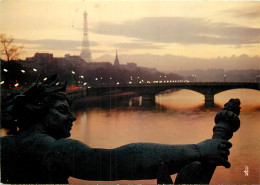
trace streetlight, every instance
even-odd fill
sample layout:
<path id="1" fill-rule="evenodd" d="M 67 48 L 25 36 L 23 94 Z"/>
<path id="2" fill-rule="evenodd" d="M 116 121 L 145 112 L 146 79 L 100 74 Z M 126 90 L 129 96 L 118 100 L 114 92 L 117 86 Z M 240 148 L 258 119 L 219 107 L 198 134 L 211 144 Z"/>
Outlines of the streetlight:
<path id="1" fill-rule="evenodd" d="M 37 69 L 33 68 L 33 71 L 36 72 L 37 72 Z"/>
<path id="2" fill-rule="evenodd" d="M 3 69 L 4 72 L 8 72 L 8 70 L 7 69 Z"/>
<path id="3" fill-rule="evenodd" d="M 42 79 L 45 81 L 48 79 L 46 78 Z"/>
<path id="4" fill-rule="evenodd" d="M 72 74 L 75 74 L 74 70 L 73 72 L 72 70 Z"/>
<path id="5" fill-rule="evenodd" d="M 21 70 L 22 73 L 25 73 L 25 70 Z"/>
<path id="6" fill-rule="evenodd" d="M 1 83 L 1 85 L 4 84 L 4 81 L 1 81 L 0 85 Z"/>

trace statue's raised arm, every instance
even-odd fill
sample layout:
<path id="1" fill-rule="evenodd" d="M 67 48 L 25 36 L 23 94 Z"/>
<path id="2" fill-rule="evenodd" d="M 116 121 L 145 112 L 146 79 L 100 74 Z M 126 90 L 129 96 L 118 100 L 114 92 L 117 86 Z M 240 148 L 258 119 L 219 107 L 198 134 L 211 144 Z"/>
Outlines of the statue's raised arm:
<path id="1" fill-rule="evenodd" d="M 98 180 L 102 181 L 121 180 L 159 179 L 181 171 L 188 165 L 196 161 L 210 163 L 216 166 L 220 165 L 228 168 L 230 165 L 228 161 L 229 150 L 232 144 L 224 139 L 210 139 L 197 144 L 179 145 L 168 145 L 149 143 L 137 143 L 129 144 L 113 149 L 104 149 L 92 148 L 76 140 L 69 139 L 73 121 L 77 118 L 70 112 L 70 101 L 65 95 L 66 84 L 58 81 L 57 76 L 53 76 L 41 84 L 37 83 L 24 93 L 16 93 L 10 94 L 7 109 L 13 120 L 12 127 L 9 132 L 10 136 L 2 137 L 1 155 L 2 159 L 1 170 L 1 182 L 6 183 L 68 183 L 69 176 L 87 180 Z"/>

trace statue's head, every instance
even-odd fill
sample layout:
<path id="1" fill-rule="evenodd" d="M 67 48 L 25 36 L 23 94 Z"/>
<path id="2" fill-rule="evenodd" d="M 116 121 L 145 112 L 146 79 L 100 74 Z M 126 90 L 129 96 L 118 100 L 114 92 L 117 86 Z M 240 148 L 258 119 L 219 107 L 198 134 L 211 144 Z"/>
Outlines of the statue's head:
<path id="1" fill-rule="evenodd" d="M 72 123 L 75 119 L 74 115 L 71 113 L 70 108 L 71 102 L 65 94 L 66 88 L 66 82 L 64 83 L 58 81 L 57 75 L 53 75 L 45 81 L 39 85 L 39 77 L 35 84 L 25 92 L 23 93 L 15 91 L 9 94 L 9 98 L 7 111 L 11 116 L 14 124 L 8 134 L 16 134 L 30 128 L 35 125 L 40 125 L 47 134 L 57 139 L 60 138 L 70 137 L 70 131 L 72 127 Z"/>

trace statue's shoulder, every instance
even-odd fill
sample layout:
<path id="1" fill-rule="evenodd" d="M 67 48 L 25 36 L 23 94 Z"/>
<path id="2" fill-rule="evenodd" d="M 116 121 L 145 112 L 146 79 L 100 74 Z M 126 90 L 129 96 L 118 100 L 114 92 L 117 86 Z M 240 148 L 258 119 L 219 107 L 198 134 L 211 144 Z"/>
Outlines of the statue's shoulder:
<path id="1" fill-rule="evenodd" d="M 3 152 L 5 152 L 9 153 L 14 151 L 15 145 L 15 140 L 13 136 L 4 136 L 6 137 L 1 137 L 0 140 L 1 145 L 0 146 L 0 151 L 3 155 Z"/>
<path id="2" fill-rule="evenodd" d="M 15 140 L 13 136 L 3 136 L 5 137 L 0 137 L 0 142 L 2 147 L 3 146 L 7 145 L 12 146 L 14 144 Z"/>

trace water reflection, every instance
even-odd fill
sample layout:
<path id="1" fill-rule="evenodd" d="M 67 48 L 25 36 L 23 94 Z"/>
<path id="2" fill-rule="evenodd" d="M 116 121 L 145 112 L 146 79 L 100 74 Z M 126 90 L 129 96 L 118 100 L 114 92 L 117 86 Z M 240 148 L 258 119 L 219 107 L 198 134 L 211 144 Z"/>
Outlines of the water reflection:
<path id="1" fill-rule="evenodd" d="M 212 179 L 211 183 L 215 184 L 219 183 L 223 184 L 260 183 L 259 179 L 260 171 L 260 126 L 259 122 L 260 118 L 259 111 L 260 99 L 260 95 L 259 91 L 242 89 L 237 89 L 220 93 L 215 96 L 215 106 L 210 108 L 204 106 L 204 95 L 188 90 L 182 90 L 167 94 L 156 96 L 155 100 L 152 104 L 146 103 L 139 97 L 137 97 L 110 104 L 105 107 L 98 105 L 87 110 L 76 112 L 77 119 L 72 130 L 72 138 L 77 139 L 93 147 L 106 148 L 112 148 L 135 142 L 149 142 L 169 144 L 180 144 L 197 143 L 201 141 L 212 137 L 212 129 L 214 125 L 214 118 L 216 113 L 223 108 L 223 105 L 231 98 L 241 98 L 242 106 L 240 117 L 241 121 L 241 127 L 231 140 L 233 147 L 231 150 L 230 161 L 232 166 L 230 170 L 223 167 L 218 167 Z M 113 184 L 122 183 L 138 184 L 143 183 L 155 184 L 156 180 L 142 181 L 129 181 L 101 182 L 83 181 L 71 178 L 70 183 Z M 245 177 L 243 172 L 246 164 L 249 169 L 249 176 Z"/>

